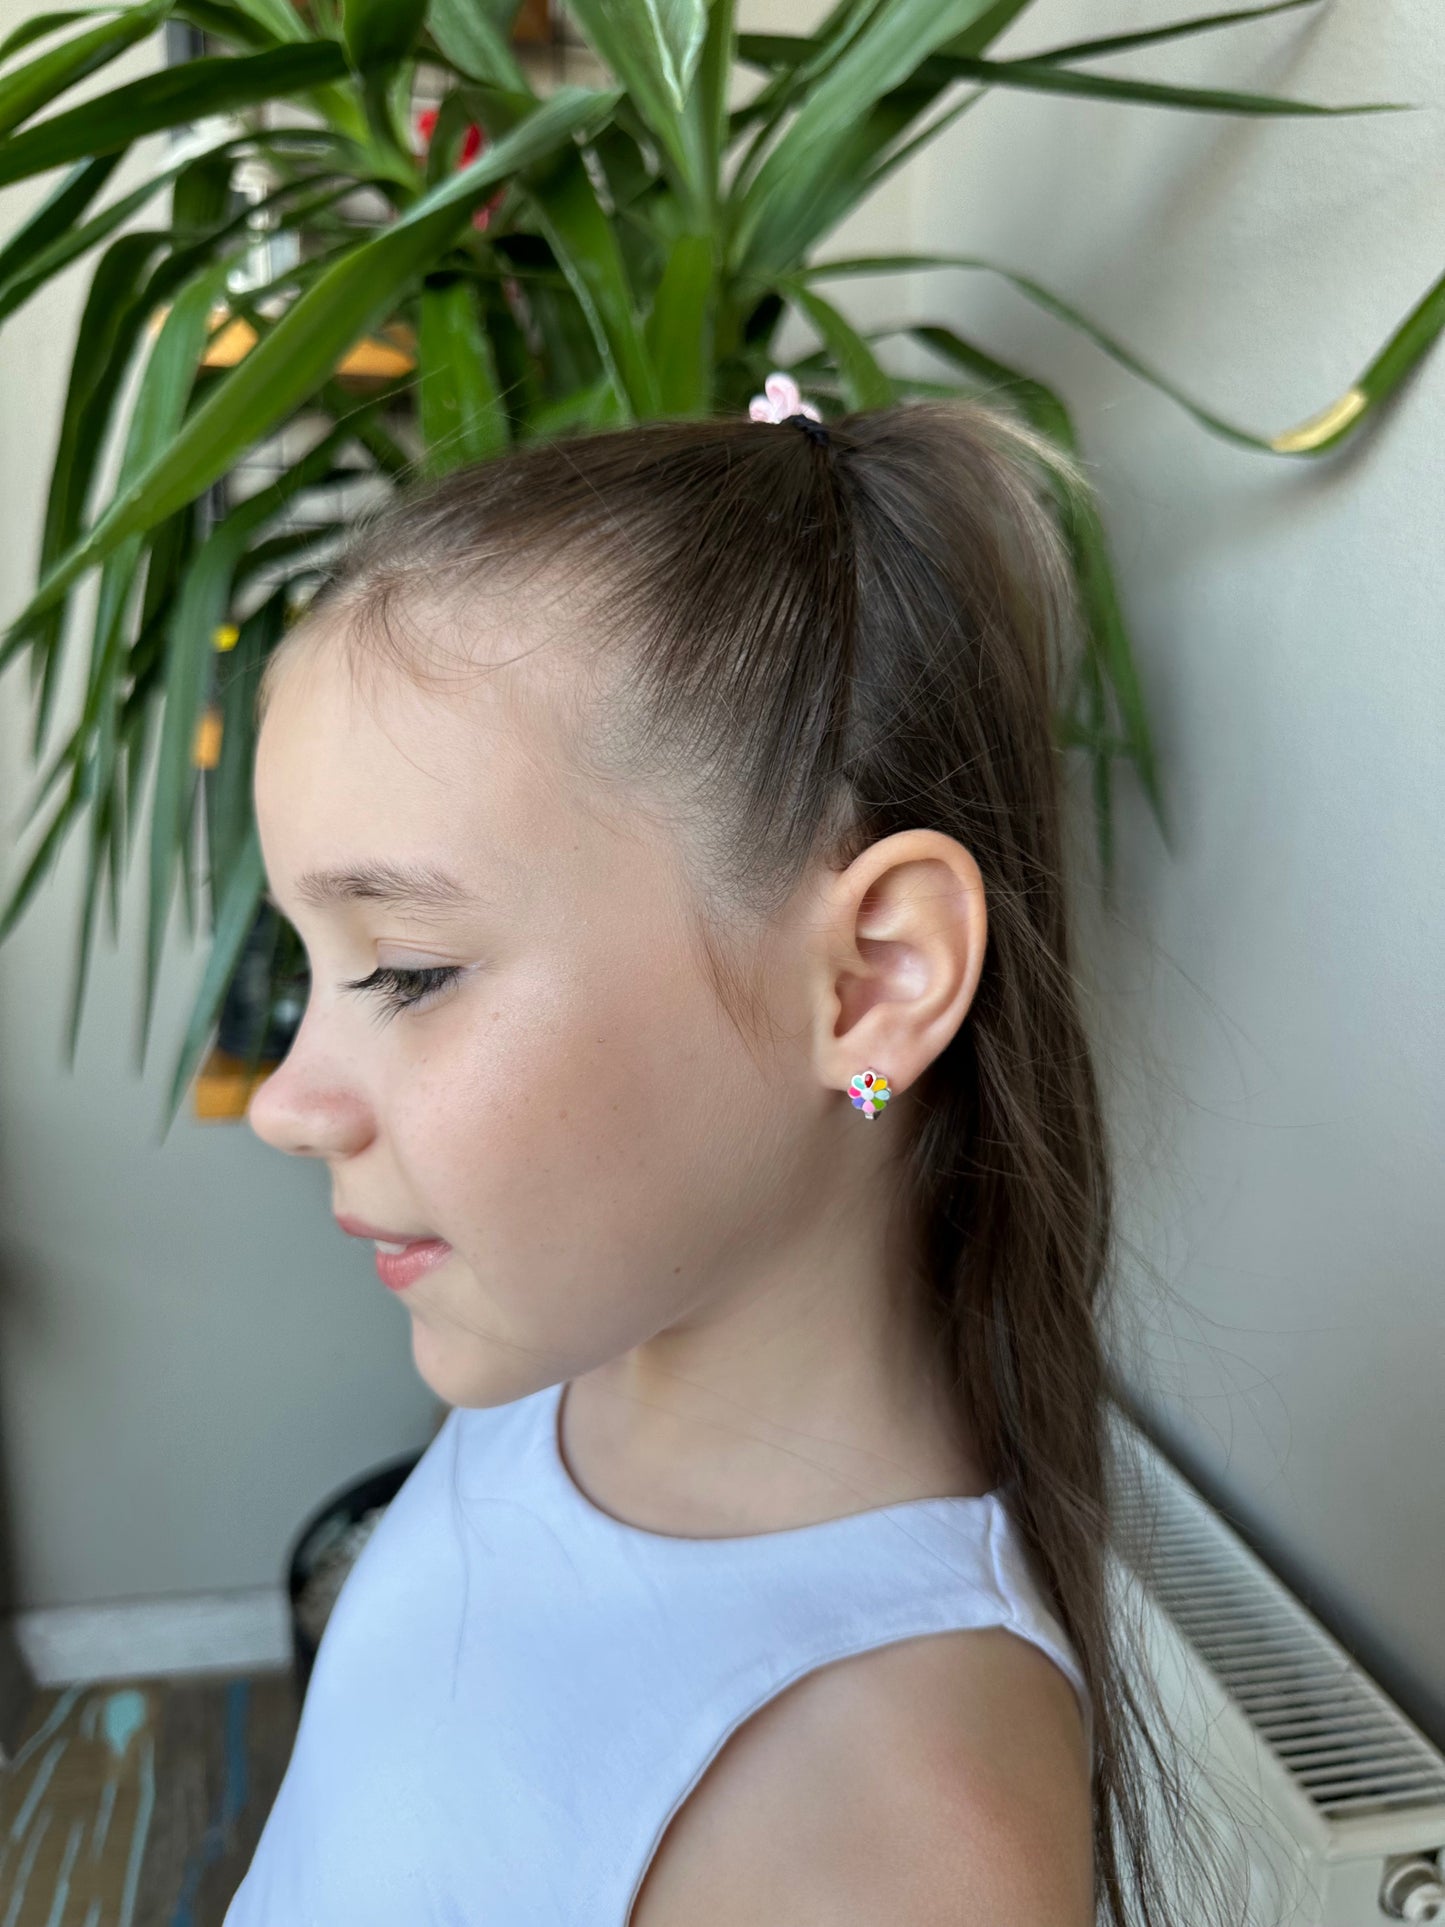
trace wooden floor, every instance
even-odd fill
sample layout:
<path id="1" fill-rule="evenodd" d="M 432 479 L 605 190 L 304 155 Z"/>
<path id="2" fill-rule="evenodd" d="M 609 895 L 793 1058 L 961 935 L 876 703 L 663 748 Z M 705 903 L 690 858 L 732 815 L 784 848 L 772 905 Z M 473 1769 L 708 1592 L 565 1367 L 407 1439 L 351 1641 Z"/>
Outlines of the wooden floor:
<path id="1" fill-rule="evenodd" d="M 37 1690 L 13 1765 L 0 1768 L 0 1927 L 218 1927 L 243 1876 L 289 1760 L 299 1714 L 292 1674 L 288 1671 L 130 1680 Z"/>

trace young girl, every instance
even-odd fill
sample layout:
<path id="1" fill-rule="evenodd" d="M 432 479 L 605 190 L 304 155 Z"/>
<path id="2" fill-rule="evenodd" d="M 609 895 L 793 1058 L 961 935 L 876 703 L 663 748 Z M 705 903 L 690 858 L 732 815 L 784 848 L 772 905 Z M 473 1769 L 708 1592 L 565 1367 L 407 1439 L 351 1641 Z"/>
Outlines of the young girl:
<path id="1" fill-rule="evenodd" d="M 322 1639 L 288 1770 L 226 1927 L 1075 1927 L 1123 1921 L 1126 1887 L 1165 1921 L 1106 1591 L 1107 1381 L 1100 1334 L 1111 1204 L 1100 1106 L 1069 964 L 1053 712 L 1075 625 L 1069 565 L 1046 478 L 1080 489 L 1080 471 L 1011 417 L 978 403 L 916 402 L 828 421 L 778 374 L 744 417 L 657 423 L 528 446 L 401 492 L 357 534 L 326 588 L 266 665 L 254 797 L 273 900 L 306 941 L 312 996 L 289 1055 L 253 1097 L 250 1123 L 275 1148 L 325 1161 L 342 1230 L 378 1240 L 376 1267 L 408 1315 L 416 1370 L 452 1410 L 353 1567 Z"/>

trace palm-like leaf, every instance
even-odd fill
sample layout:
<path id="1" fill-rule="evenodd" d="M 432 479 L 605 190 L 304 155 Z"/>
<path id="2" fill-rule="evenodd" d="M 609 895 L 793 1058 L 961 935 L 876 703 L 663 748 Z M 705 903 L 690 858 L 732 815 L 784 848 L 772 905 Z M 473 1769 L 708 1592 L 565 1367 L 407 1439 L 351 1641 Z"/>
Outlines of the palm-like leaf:
<path id="1" fill-rule="evenodd" d="M 509 33 L 516 0 L 313 0 L 314 26 L 291 0 L 140 0 L 97 20 L 86 10 L 37 16 L 0 43 L 0 183 L 65 169 L 50 195 L 0 246 L 0 324 L 69 263 L 94 252 L 48 492 L 35 592 L 0 638 L 0 665 L 25 652 L 35 704 L 34 843 L 0 912 L 0 941 L 32 902 L 71 831 L 88 816 L 84 902 L 67 1036 L 72 1062 L 98 903 L 108 893 L 112 938 L 155 736 L 141 1059 L 175 883 L 188 929 L 196 916 L 195 827 L 201 819 L 212 949 L 172 1078 L 167 1129 L 201 1058 L 261 905 L 264 878 L 250 801 L 256 679 L 340 530 L 327 503 L 340 482 L 363 477 L 385 485 L 488 457 L 520 441 L 621 422 L 742 410 L 773 364 L 776 327 L 791 307 L 819 338 L 794 372 L 825 403 L 860 409 L 910 394 L 980 392 L 1005 401 L 1066 449 L 1078 438 L 1063 398 L 970 340 L 958 316 L 911 329 L 954 379 L 901 378 L 879 354 L 892 329 L 861 331 L 818 285 L 827 278 L 949 267 L 993 273 L 1176 401 L 1208 432 L 1265 454 L 1313 454 L 1342 442 L 1390 396 L 1445 326 L 1445 279 L 1435 282 L 1347 390 L 1308 422 L 1274 435 L 1227 421 L 1024 269 L 964 254 L 815 259 L 817 246 L 884 177 L 994 89 L 1043 91 L 1190 112 L 1294 118 L 1395 110 L 1396 103 L 1333 105 L 1098 73 L 1088 62 L 1318 3 L 1276 0 L 999 60 L 989 51 L 1030 0 L 839 0 L 811 35 L 737 34 L 732 0 L 574 0 L 570 11 L 615 83 L 599 91 L 542 85 Z M 1164 827 L 1164 796 L 1097 505 L 1062 492 L 1056 505 L 1078 577 L 1086 644 L 1057 732 L 1089 757 L 1107 881 L 1115 764 L 1129 762 Z M 204 56 L 69 105 L 65 94 L 170 19 L 210 36 Z M 76 588 L 91 570 L 99 574 L 81 713 L 58 747 L 46 752 Z M 275 480 L 228 508 L 219 489 L 240 461 L 307 424 L 307 453 L 280 462 Z M 186 136 L 144 182 L 104 206 L 102 192 L 134 142 L 170 129 Z M 411 135 L 412 88 L 421 70 L 442 79 L 430 148 Z M 259 275 L 245 273 L 258 221 L 300 252 Z M 272 919 L 272 995 L 299 961 L 293 935 Z M 763 72 L 754 97 L 730 109 L 729 80 L 740 59 Z M 127 226 L 167 186 L 171 221 Z M 111 436 L 121 456 L 109 497 L 95 500 Z M 259 206 L 235 190 L 258 167 L 270 183 Z"/>

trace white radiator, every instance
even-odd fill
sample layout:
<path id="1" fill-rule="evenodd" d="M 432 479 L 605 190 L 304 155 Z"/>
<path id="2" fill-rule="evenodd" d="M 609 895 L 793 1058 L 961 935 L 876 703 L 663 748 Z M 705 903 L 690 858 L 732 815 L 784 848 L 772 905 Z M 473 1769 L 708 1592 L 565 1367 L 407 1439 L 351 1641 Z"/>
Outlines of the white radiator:
<path id="1" fill-rule="evenodd" d="M 1387 1920 L 1445 1921 L 1445 1757 L 1139 1429 L 1119 1414 L 1120 1454 L 1137 1467 L 1139 1490 L 1116 1495 L 1120 1560 L 1111 1561 L 1119 1606 L 1132 1615 L 1198 1804 L 1207 1811 L 1238 1891 L 1247 1895 L 1248 1927 L 1376 1927 Z"/>

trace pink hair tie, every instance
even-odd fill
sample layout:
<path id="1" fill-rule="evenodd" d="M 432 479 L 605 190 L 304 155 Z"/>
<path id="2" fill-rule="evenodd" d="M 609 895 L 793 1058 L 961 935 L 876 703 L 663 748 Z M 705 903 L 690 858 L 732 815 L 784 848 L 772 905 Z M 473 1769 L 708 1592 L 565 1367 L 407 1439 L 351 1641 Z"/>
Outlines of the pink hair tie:
<path id="1" fill-rule="evenodd" d="M 765 393 L 751 398 L 749 413 L 751 420 L 780 424 L 794 424 L 803 429 L 815 444 L 826 450 L 829 445 L 829 431 L 819 411 L 813 404 L 803 401 L 795 380 L 784 371 L 773 371 L 765 380 Z"/>
<path id="2" fill-rule="evenodd" d="M 782 371 L 774 371 L 765 378 L 765 393 L 753 396 L 749 405 L 749 419 L 782 424 L 798 415 L 819 424 L 823 417 L 814 405 L 802 399 L 797 383 L 792 376 Z"/>

